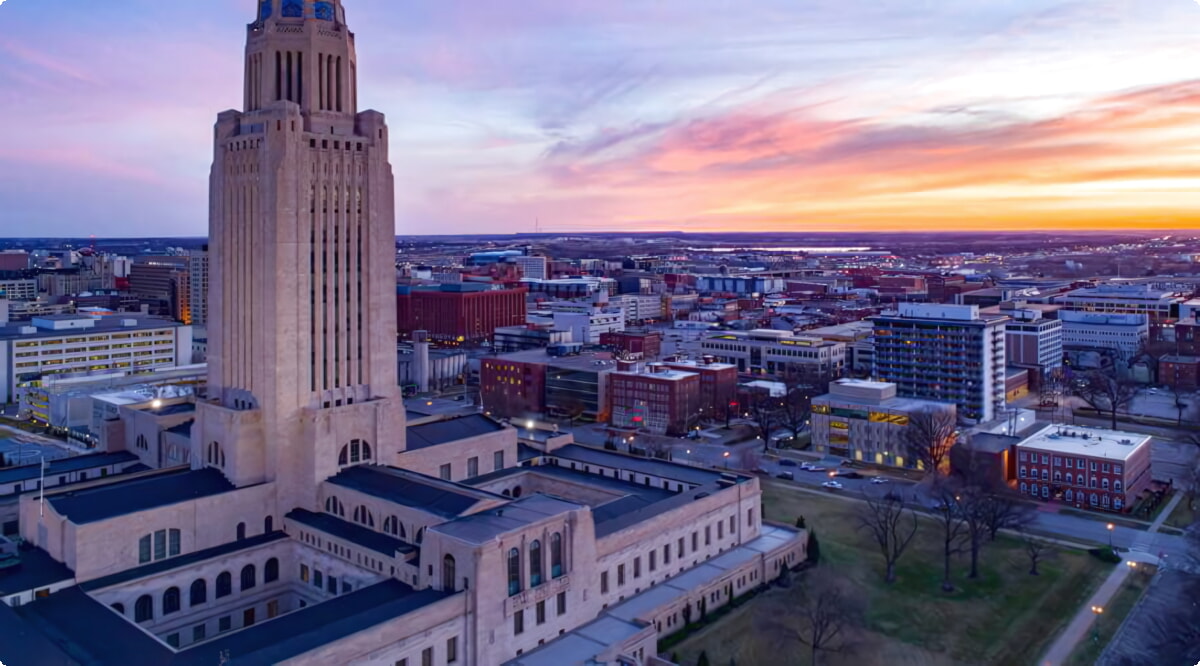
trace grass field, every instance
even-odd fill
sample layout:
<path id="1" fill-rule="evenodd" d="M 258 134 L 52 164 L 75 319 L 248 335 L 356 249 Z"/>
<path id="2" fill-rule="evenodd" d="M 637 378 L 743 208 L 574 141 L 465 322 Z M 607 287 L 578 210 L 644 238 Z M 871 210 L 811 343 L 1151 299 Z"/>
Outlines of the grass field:
<path id="1" fill-rule="evenodd" d="M 1195 511 L 1190 506 L 1185 496 L 1179 503 L 1171 514 L 1164 522 L 1165 525 L 1180 528 L 1186 528 L 1198 520 L 1200 520 L 1200 512 Z"/>
<path id="2" fill-rule="evenodd" d="M 1109 642 L 1113 638 L 1123 622 L 1147 588 L 1153 576 L 1153 567 L 1147 567 L 1131 574 L 1097 620 L 1085 641 L 1079 644 L 1063 666 L 1093 666 Z"/>
<path id="3" fill-rule="evenodd" d="M 853 653 L 823 655 L 823 666 L 927 665 L 936 666 L 1034 664 L 1049 643 L 1112 568 L 1082 552 L 1064 551 L 1040 565 L 1041 576 L 1028 575 L 1029 563 L 1020 541 L 1002 536 L 983 550 L 980 578 L 968 581 L 969 562 L 965 555 L 954 561 L 956 591 L 947 595 L 941 591 L 940 535 L 937 524 L 923 519 L 916 539 L 897 566 L 897 581 L 889 586 L 883 582 L 883 559 L 867 535 L 858 530 L 856 516 L 862 504 L 800 491 L 769 481 L 764 483 L 765 518 L 791 524 L 802 514 L 820 540 L 821 564 L 799 576 L 792 588 L 775 588 L 674 648 L 684 666 L 693 666 L 703 650 L 713 665 L 739 664 L 795 666 L 809 664 L 806 647 L 769 627 L 779 622 L 792 623 L 806 578 L 836 579 L 850 588 L 853 596 L 865 602 L 865 627 L 856 634 Z"/>

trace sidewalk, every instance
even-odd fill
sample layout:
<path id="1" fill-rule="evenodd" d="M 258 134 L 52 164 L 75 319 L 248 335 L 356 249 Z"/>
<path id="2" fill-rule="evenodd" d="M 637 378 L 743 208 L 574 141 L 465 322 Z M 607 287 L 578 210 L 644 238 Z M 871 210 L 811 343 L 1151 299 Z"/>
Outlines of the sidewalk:
<path id="1" fill-rule="evenodd" d="M 1043 666 L 1058 666 L 1066 662 L 1078 644 L 1086 638 L 1087 633 L 1095 619 L 1093 607 L 1105 607 L 1120 588 L 1131 572 L 1131 568 L 1119 563 L 1096 592 L 1078 611 L 1062 634 L 1055 640 L 1039 663 Z M 1146 530 L 1150 534 L 1156 533 L 1167 517 L 1182 498 L 1182 493 L 1176 493 L 1165 509 L 1160 513 L 1158 519 Z"/>

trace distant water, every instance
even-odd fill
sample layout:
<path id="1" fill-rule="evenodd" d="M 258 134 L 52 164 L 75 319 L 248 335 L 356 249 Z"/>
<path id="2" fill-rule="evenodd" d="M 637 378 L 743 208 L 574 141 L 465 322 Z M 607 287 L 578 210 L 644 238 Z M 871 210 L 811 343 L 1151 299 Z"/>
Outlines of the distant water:
<path id="1" fill-rule="evenodd" d="M 743 252 L 785 252 L 818 254 L 819 253 L 850 253 L 875 251 L 873 247 L 865 246 L 855 247 L 738 247 L 734 248 L 726 247 L 698 248 L 688 247 L 687 251 L 700 252 L 724 253 Z"/>

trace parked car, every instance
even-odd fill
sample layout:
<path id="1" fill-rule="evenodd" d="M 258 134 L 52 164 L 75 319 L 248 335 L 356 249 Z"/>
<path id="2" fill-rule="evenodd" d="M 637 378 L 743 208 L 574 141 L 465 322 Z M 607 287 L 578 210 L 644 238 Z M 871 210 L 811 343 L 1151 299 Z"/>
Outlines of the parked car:
<path id="1" fill-rule="evenodd" d="M 854 471 L 843 471 L 845 472 L 840 472 L 836 475 L 841 478 L 856 479 L 860 479 L 864 478 L 864 475 L 858 472 Z"/>
<path id="2" fill-rule="evenodd" d="M 786 458 L 781 458 L 779 462 L 780 466 L 788 467 L 792 467 L 797 466 L 798 463 L 796 461 Z"/>
<path id="3" fill-rule="evenodd" d="M 821 466 L 815 465 L 810 465 L 804 469 L 807 471 L 812 472 L 822 472 L 826 471 L 826 468 Z"/>
<path id="4" fill-rule="evenodd" d="M 794 474 L 789 471 L 784 471 L 776 475 L 778 478 L 786 480 L 794 480 Z"/>
<path id="5" fill-rule="evenodd" d="M 878 476 L 874 476 L 876 477 L 872 477 L 870 483 L 875 484 L 883 484 L 889 482 L 889 478 Z"/>
<path id="6" fill-rule="evenodd" d="M 845 487 L 839 482 L 831 480 L 823 483 L 822 486 L 828 489 L 842 489 Z"/>

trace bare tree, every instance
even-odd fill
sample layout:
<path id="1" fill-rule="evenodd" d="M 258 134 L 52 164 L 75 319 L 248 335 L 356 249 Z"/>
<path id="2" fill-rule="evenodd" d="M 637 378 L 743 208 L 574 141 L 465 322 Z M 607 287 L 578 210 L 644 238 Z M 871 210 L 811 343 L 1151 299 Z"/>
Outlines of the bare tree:
<path id="1" fill-rule="evenodd" d="M 1053 545 L 1048 541 L 1032 534 L 1022 527 L 1020 533 L 1025 552 L 1029 559 L 1030 563 L 1030 569 L 1029 574 L 1035 576 L 1039 575 L 1038 567 L 1039 563 L 1053 556 L 1056 551 Z"/>
<path id="2" fill-rule="evenodd" d="M 936 484 L 949 461 L 949 453 L 957 440 L 958 434 L 956 418 L 953 411 L 928 408 L 910 414 L 908 425 L 904 430 L 901 441 L 905 451 L 910 458 L 919 462 Z"/>
<path id="3" fill-rule="evenodd" d="M 780 625 L 780 630 L 810 648 L 811 664 L 816 665 L 821 654 L 848 651 L 853 645 L 851 635 L 861 623 L 861 610 L 850 594 L 838 585 L 822 578 L 812 580 L 801 602 L 798 625 Z"/>
<path id="4" fill-rule="evenodd" d="M 779 420 L 783 426 L 789 430 L 794 441 L 799 439 L 800 435 L 809 424 L 811 413 L 811 401 L 814 396 L 812 387 L 804 384 L 795 384 L 788 387 L 787 393 L 784 397 L 779 412 Z"/>
<path id="5" fill-rule="evenodd" d="M 1116 365 L 1106 369 L 1088 370 L 1077 378 L 1073 386 L 1073 393 L 1099 413 L 1108 412 L 1111 418 L 1111 429 L 1117 430 L 1117 413 L 1129 405 L 1138 392 L 1140 387 L 1135 383 L 1118 377 Z"/>
<path id="6" fill-rule="evenodd" d="M 1182 389 L 1177 376 L 1171 384 L 1171 393 L 1174 400 L 1174 406 L 1177 412 L 1177 427 L 1182 427 L 1184 414 L 1192 405 L 1188 400 L 1191 396 L 1189 392 Z"/>
<path id="7" fill-rule="evenodd" d="M 942 532 L 943 575 L 942 590 L 949 593 L 955 589 L 952 577 L 951 565 L 953 556 L 961 552 L 969 541 L 969 532 L 963 509 L 960 503 L 960 496 L 952 488 L 942 486 L 933 494 L 938 504 L 934 513 Z"/>
<path id="8" fill-rule="evenodd" d="M 866 504 L 858 513 L 859 528 L 868 530 L 884 557 L 886 569 L 884 582 L 891 583 L 895 581 L 895 565 L 913 540 L 918 528 L 918 517 L 912 508 L 906 509 L 903 500 L 893 493 L 880 497 L 865 493 Z M 904 520 L 907 513 L 908 520 Z"/>
<path id="9" fill-rule="evenodd" d="M 771 434 L 779 418 L 779 400 L 771 396 L 768 390 L 759 390 L 747 395 L 748 410 L 755 424 L 756 431 L 763 441 L 763 451 L 768 451 Z"/>
<path id="10" fill-rule="evenodd" d="M 981 507 L 982 513 L 981 517 L 988 534 L 990 541 L 995 541 L 998 532 L 1003 529 L 1021 530 L 1036 519 L 1036 509 L 1017 495 L 1005 488 L 993 490 L 988 494 L 986 500 Z"/>

